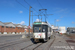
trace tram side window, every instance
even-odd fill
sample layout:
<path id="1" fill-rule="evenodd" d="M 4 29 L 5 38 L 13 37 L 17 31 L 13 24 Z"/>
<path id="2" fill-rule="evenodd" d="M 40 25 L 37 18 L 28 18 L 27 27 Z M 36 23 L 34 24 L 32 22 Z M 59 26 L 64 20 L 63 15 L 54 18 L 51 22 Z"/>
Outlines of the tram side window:
<path id="1" fill-rule="evenodd" d="M 50 28 L 50 33 L 51 31 L 51 26 Z"/>
<path id="2" fill-rule="evenodd" d="M 48 27 L 48 32 L 50 32 L 50 27 Z"/>

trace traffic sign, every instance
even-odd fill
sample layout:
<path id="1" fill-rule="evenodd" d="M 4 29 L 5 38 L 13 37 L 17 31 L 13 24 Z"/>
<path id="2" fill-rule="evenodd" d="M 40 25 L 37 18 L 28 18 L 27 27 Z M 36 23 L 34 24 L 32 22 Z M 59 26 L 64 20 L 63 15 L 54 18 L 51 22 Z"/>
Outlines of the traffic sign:
<path id="1" fill-rule="evenodd" d="M 29 29 L 31 26 L 28 26 Z"/>

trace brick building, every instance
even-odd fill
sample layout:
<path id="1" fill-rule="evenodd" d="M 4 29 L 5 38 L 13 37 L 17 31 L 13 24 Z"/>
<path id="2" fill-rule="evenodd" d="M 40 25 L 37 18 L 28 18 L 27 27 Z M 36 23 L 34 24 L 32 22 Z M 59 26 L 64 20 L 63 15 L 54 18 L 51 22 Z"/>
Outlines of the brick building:
<path id="1" fill-rule="evenodd" d="M 4 23 L 0 21 L 0 34 L 21 34 L 26 32 L 24 31 L 26 31 L 27 34 L 28 32 L 28 27 L 26 25 L 14 24 L 11 22 Z M 32 29 L 30 29 L 30 32 L 32 32 Z M 25 30 L 25 29 L 26 29 L 26 30 Z"/>
<path id="2" fill-rule="evenodd" d="M 5 26 L 0 20 L 0 34 L 4 32 L 5 30 L 4 29 L 5 27 L 3 26 Z"/>

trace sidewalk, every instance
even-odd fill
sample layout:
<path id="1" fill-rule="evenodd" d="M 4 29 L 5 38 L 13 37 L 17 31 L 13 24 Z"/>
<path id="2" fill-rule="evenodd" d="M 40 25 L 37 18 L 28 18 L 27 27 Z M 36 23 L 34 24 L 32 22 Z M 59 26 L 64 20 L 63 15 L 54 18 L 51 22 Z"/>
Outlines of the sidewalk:
<path id="1" fill-rule="evenodd" d="M 75 39 L 73 38 L 68 37 L 64 35 L 63 37 L 67 42 L 69 45 L 74 47 L 74 49 L 72 50 L 75 50 Z"/>
<path id="2" fill-rule="evenodd" d="M 64 40 L 66 39 L 64 39 L 60 36 L 56 35 L 56 38 L 54 42 L 50 48 L 49 50 L 70 50 L 75 48 L 72 48 L 72 46 L 68 46 L 70 45 Z"/>
<path id="3" fill-rule="evenodd" d="M 26 35 L 24 34 L 0 34 L 0 36 L 9 36 L 12 35 L 10 36 L 15 35 Z"/>

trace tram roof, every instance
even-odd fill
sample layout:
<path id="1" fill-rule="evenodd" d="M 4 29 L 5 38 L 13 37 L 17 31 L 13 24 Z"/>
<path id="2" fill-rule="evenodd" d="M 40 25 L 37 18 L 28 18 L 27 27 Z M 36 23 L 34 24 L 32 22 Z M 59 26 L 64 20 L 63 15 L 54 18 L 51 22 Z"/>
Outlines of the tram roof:
<path id="1" fill-rule="evenodd" d="M 37 25 L 41 24 L 50 26 L 51 28 L 51 25 L 47 22 L 34 22 L 33 25 Z"/>

